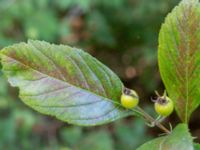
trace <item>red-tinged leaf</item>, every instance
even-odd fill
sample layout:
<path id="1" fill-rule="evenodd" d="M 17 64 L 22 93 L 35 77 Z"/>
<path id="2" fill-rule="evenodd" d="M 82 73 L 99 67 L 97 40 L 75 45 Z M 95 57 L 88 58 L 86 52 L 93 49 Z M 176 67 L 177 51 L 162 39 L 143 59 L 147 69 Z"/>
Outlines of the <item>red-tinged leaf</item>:
<path id="1" fill-rule="evenodd" d="M 20 91 L 20 97 L 24 103 L 41 113 L 54 116 L 61 120 L 71 123 L 81 125 L 97 125 L 107 123 L 131 114 L 129 111 L 122 108 L 119 101 L 123 85 L 120 80 L 112 71 L 90 55 L 78 49 L 62 45 L 57 45 L 49 44 L 46 42 L 34 41 L 30 41 L 27 43 L 21 43 L 10 46 L 3 49 L 0 54 L 3 67 L 3 70 L 12 86 L 19 87 Z"/>
<path id="2" fill-rule="evenodd" d="M 200 5 L 198 0 L 183 0 L 167 17 L 164 24 L 162 26 L 159 37 L 159 46 L 158 57 L 159 65 L 161 76 L 170 97 L 175 103 L 175 107 L 178 115 L 182 121 L 187 123 L 193 111 L 199 106 L 200 102 L 200 40 Z"/>

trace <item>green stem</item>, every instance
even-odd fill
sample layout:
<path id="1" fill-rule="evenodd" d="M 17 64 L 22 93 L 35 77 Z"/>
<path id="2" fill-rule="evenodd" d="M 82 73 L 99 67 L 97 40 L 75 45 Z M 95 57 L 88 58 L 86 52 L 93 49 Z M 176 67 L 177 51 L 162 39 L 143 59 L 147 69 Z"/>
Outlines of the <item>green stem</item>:
<path id="1" fill-rule="evenodd" d="M 136 112 L 140 112 L 140 116 L 141 115 L 147 120 L 150 122 L 155 122 L 155 125 L 168 134 L 172 133 L 158 121 L 156 120 L 151 116 L 147 113 L 141 108 L 138 106 L 135 108 L 139 111 Z"/>

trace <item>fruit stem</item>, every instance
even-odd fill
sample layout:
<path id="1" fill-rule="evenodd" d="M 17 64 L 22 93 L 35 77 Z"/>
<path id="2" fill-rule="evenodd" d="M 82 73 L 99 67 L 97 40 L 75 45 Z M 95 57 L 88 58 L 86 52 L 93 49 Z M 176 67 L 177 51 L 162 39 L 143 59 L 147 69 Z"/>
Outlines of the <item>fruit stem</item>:
<path id="1" fill-rule="evenodd" d="M 141 111 L 142 116 L 147 120 L 150 122 L 155 122 L 155 125 L 165 132 L 165 133 L 170 134 L 171 132 L 158 121 L 156 120 L 151 116 L 147 113 L 141 108 L 138 106 L 136 108 L 140 113 Z"/>

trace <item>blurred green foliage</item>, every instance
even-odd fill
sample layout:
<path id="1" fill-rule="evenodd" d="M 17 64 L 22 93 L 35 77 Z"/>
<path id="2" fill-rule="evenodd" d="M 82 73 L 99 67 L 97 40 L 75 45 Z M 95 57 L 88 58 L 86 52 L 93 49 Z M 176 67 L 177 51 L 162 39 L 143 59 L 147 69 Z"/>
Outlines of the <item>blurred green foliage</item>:
<path id="1" fill-rule="evenodd" d="M 130 85 L 137 80 L 136 85 L 141 83 L 145 90 L 148 93 L 157 88 L 159 75 L 157 69 L 156 53 L 158 32 L 166 14 L 178 3 L 178 0 L 109 0 L 111 1 L 105 0 L 0 0 L 0 47 L 6 46 L 12 43 L 33 39 L 43 40 L 56 43 L 62 43 L 80 47 L 87 50 L 113 69 L 123 80 L 128 80 Z M 111 62 L 108 58 L 112 57 Z M 149 73 L 149 77 L 145 75 Z"/>
<path id="2" fill-rule="evenodd" d="M 178 0 L 0 0 L 0 48 L 21 41 L 27 41 L 27 39 L 34 39 L 43 40 L 55 43 L 61 43 L 79 47 L 86 50 L 114 70 L 121 78 L 127 87 L 136 89 L 140 95 L 142 99 L 147 98 L 153 93 L 155 89 L 162 90 L 162 86 L 157 66 L 157 39 L 160 27 L 166 15 L 178 2 Z M 111 124 L 98 127 L 85 128 L 68 125 L 50 117 L 40 115 L 24 105 L 18 98 L 18 90 L 10 87 L 0 71 L 0 149 L 4 150 L 41 150 L 97 150 L 133 150 L 138 146 L 153 137 L 148 131 L 143 121 L 139 119 L 124 119 Z M 144 105 L 148 103 L 143 101 Z"/>

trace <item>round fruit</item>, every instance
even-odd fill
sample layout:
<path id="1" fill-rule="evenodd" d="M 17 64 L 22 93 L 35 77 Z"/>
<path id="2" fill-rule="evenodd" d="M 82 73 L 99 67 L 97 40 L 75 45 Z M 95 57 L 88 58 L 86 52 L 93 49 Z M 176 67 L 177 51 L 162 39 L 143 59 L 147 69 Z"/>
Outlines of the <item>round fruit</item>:
<path id="1" fill-rule="evenodd" d="M 121 96 L 121 102 L 122 106 L 129 109 L 133 108 L 138 105 L 139 101 L 139 99 L 137 93 L 135 91 L 125 88 L 123 94 Z"/>
<path id="2" fill-rule="evenodd" d="M 170 115 L 173 111 L 174 110 L 174 106 L 173 102 L 170 98 L 166 96 L 161 96 L 163 97 L 158 97 L 158 98 L 155 102 L 154 108 L 155 106 L 155 111 L 160 115 L 165 117 Z"/>

